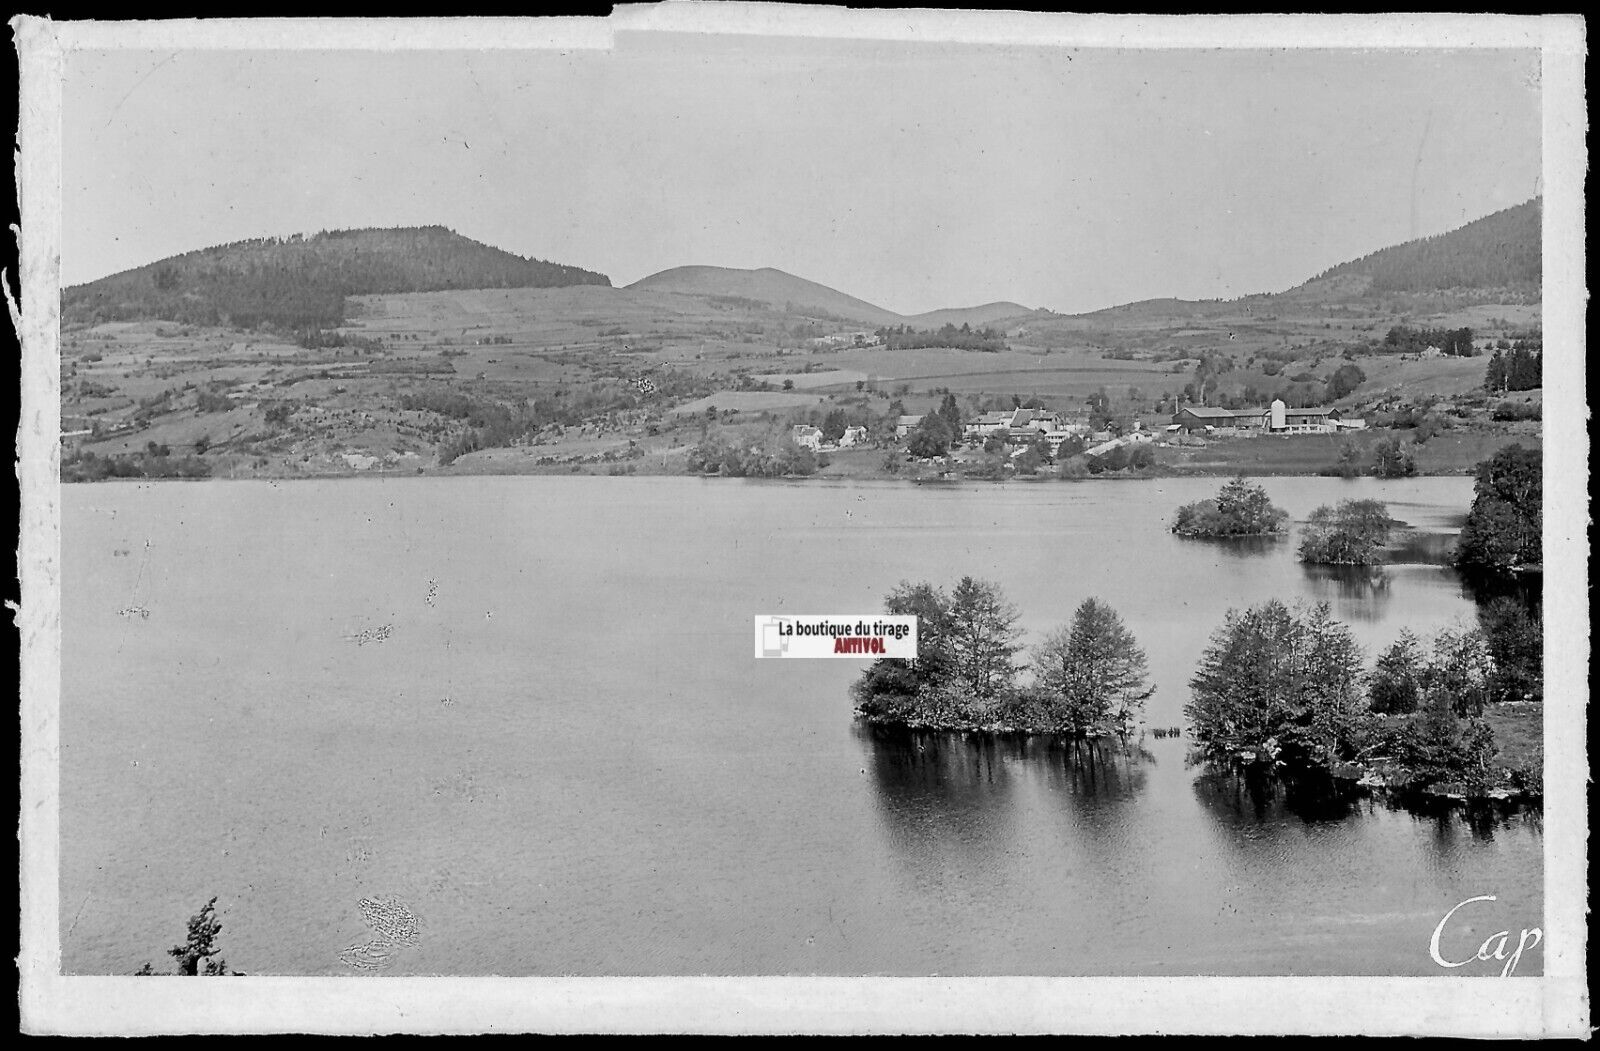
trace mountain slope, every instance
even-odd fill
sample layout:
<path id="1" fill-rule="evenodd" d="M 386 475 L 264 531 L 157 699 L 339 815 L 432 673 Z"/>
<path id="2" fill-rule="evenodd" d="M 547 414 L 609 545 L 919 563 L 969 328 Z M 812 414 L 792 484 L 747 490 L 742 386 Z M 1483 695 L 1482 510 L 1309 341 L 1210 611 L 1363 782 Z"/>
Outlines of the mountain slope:
<path id="1" fill-rule="evenodd" d="M 1422 292 L 1464 288 L 1505 288 L 1537 290 L 1542 279 L 1541 226 L 1542 201 L 1538 198 L 1476 220 L 1449 232 L 1396 245 L 1331 268 L 1290 292 L 1324 290 L 1342 295 L 1397 292 Z"/>
<path id="2" fill-rule="evenodd" d="M 189 252 L 62 291 L 63 323 L 92 323 L 116 320 L 160 319 L 195 324 L 227 323 L 241 328 L 264 324 L 296 328 L 337 326 L 344 320 L 346 296 L 482 288 L 556 287 L 577 284 L 611 284 L 604 275 L 572 267 L 516 256 L 439 227 L 330 231 L 311 236 L 249 240 Z"/>
<path id="3" fill-rule="evenodd" d="M 811 309 L 841 318 L 877 325 L 900 324 L 905 320 L 899 315 L 820 284 L 771 268 L 751 270 L 708 266 L 682 266 L 658 272 L 626 286 L 630 289 L 702 295 L 736 296 L 769 304 L 777 308 Z"/>
<path id="4" fill-rule="evenodd" d="M 1246 306 L 1257 311 L 1337 304 L 1375 304 L 1380 300 L 1417 302 L 1451 297 L 1488 302 L 1503 293 L 1506 302 L 1520 302 L 1540 296 L 1542 271 L 1541 199 L 1537 198 L 1438 235 L 1395 245 L 1340 264 L 1295 287 L 1281 293 L 1260 293 L 1231 300 L 1192 301 L 1172 299 L 1143 300 L 1075 316 L 1083 320 L 1189 318 L 1234 314 Z"/>

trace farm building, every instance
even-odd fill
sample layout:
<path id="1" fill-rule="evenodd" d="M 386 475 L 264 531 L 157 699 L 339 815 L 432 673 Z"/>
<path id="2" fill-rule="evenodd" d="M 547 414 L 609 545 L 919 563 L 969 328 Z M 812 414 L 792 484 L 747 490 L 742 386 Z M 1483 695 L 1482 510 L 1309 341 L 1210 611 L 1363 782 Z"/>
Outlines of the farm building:
<path id="1" fill-rule="evenodd" d="M 1336 431 L 1341 414 L 1338 409 L 1324 408 L 1305 408 L 1289 409 L 1281 399 L 1276 399 L 1268 410 L 1266 428 L 1270 433 L 1279 434 L 1312 433 L 1328 433 Z"/>
<path id="2" fill-rule="evenodd" d="M 846 428 L 838 442 L 839 448 L 847 448 L 865 442 L 867 437 L 867 428 L 863 426 L 852 426 Z"/>
<path id="3" fill-rule="evenodd" d="M 1217 407 L 1195 406 L 1185 406 L 1172 416 L 1173 425 L 1187 432 L 1227 429 L 1255 429 L 1262 427 L 1266 412 L 1259 409 L 1233 410 Z"/>
<path id="4" fill-rule="evenodd" d="M 896 435 L 899 437 L 904 437 L 921 422 L 924 416 L 920 415 L 902 415 L 897 418 L 896 427 Z"/>
<path id="5" fill-rule="evenodd" d="M 794 443 L 798 446 L 811 449 L 814 451 L 820 448 L 822 440 L 822 431 L 814 426 L 804 425 L 797 425 L 792 428 L 791 436 Z"/>

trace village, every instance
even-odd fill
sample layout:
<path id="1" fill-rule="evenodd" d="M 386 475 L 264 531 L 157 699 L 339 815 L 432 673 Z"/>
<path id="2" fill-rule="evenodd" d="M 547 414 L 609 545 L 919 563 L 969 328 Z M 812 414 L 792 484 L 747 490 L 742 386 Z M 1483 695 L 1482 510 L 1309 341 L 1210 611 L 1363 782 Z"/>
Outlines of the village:
<path id="1" fill-rule="evenodd" d="M 1329 407 L 1290 408 L 1277 398 L 1266 409 L 1239 409 L 1186 405 L 1172 415 L 1167 425 L 1148 425 L 1144 419 L 1101 420 L 1098 427 L 1089 408 L 1064 413 L 1053 409 L 1018 407 L 1008 411 L 987 411 L 962 422 L 959 435 L 948 432 L 949 440 L 915 448 L 912 440 L 930 414 L 900 415 L 893 422 L 893 442 L 906 447 L 910 459 L 939 465 L 972 463 L 1002 452 L 1008 469 L 1032 451 L 1041 459 L 1047 449 L 1049 461 L 1058 462 L 1076 455 L 1094 461 L 1121 449 L 1153 444 L 1160 447 L 1205 445 L 1205 440 L 1263 436 L 1330 435 L 1367 429 L 1366 420 Z M 830 442 L 820 427 L 807 424 L 792 425 L 789 436 L 794 445 L 818 455 L 866 446 L 871 438 L 865 425 L 850 426 Z M 917 455 L 920 450 L 948 448 L 934 455 Z M 887 436 L 879 435 L 876 444 L 886 444 Z"/>

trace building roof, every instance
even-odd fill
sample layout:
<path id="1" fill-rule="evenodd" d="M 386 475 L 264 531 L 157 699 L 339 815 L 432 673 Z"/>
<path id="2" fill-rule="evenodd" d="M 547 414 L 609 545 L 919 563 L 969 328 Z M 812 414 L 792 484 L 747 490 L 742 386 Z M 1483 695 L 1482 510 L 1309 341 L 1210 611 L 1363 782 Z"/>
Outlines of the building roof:
<path id="1" fill-rule="evenodd" d="M 1178 411 L 1188 413 L 1198 418 L 1231 418 L 1235 416 L 1234 410 L 1217 407 L 1195 406 L 1184 406 Z"/>
<path id="2" fill-rule="evenodd" d="M 1338 410 L 1330 408 L 1302 408 L 1298 409 L 1285 409 L 1286 415 L 1293 416 L 1325 416 L 1338 414 Z"/>
<path id="3" fill-rule="evenodd" d="M 900 415 L 897 421 L 898 425 L 914 426 L 920 422 L 924 415 Z"/>

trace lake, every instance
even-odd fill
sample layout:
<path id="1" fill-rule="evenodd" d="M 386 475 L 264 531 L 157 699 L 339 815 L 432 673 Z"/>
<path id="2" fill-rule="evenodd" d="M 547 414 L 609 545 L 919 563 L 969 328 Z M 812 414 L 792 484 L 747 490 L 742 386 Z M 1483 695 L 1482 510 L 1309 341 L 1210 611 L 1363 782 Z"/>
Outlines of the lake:
<path id="1" fill-rule="evenodd" d="M 1114 605 L 1150 656 L 1150 727 L 1181 726 L 1189 676 L 1225 610 L 1273 599 L 1327 601 L 1372 656 L 1405 626 L 1424 634 L 1474 614 L 1445 558 L 1472 498 L 1470 478 L 1259 480 L 1298 522 L 1322 502 L 1373 496 L 1417 530 L 1379 580 L 1309 569 L 1294 561 L 1293 540 L 1228 546 L 1175 538 L 1165 530 L 1177 505 L 1214 494 L 1222 478 L 955 486 L 678 478 L 444 477 L 277 482 L 109 483 L 62 487 L 61 924 L 65 973 L 130 973 L 147 960 L 163 971 L 190 915 L 218 895 L 227 964 L 250 974 L 352 975 L 340 953 L 370 938 L 360 900 L 393 895 L 419 918 L 419 938 L 376 973 L 542 975 L 866 975 L 1499 974 L 1499 961 L 1443 970 L 1429 958 L 1429 939 L 1444 913 L 1472 896 L 1498 896 L 1457 913 L 1443 941 L 1447 956 L 1465 960 L 1491 933 L 1543 925 L 1542 829 L 1538 814 L 1408 813 L 1367 797 L 1327 807 L 1184 763 L 1189 739 L 1152 739 L 1098 753 L 1048 742 L 873 731 L 853 721 L 847 688 L 868 660 L 752 660 L 754 614 L 881 612 L 883 595 L 902 579 L 950 585 L 965 573 L 999 582 L 1034 641 L 1094 594 Z M 1517 973 L 1541 973 L 1537 948 Z"/>

